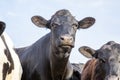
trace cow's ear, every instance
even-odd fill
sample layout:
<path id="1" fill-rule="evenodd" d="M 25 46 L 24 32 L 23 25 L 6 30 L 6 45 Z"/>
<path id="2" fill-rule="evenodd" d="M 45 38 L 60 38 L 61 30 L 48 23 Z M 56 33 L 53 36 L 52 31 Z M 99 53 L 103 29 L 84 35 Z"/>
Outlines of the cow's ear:
<path id="1" fill-rule="evenodd" d="M 87 17 L 78 22 L 79 26 L 77 27 L 80 28 L 85 29 L 90 27 L 95 23 L 95 19 L 92 17 Z"/>
<path id="2" fill-rule="evenodd" d="M 91 48 L 86 46 L 83 46 L 79 48 L 79 52 L 83 55 L 88 58 L 92 58 L 95 53 L 95 50 Z"/>
<path id="3" fill-rule="evenodd" d="M 2 34 L 5 29 L 6 26 L 5 23 L 0 21 L 0 36 Z"/>
<path id="4" fill-rule="evenodd" d="M 31 19 L 34 24 L 39 27 L 46 27 L 47 28 L 48 21 L 42 17 L 40 16 L 33 16 Z"/>

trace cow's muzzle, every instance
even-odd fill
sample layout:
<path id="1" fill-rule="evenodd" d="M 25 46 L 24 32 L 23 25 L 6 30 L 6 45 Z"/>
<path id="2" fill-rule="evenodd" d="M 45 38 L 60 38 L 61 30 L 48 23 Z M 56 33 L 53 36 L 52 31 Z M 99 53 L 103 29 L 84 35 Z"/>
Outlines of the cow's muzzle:
<path id="1" fill-rule="evenodd" d="M 114 75 L 110 75 L 106 77 L 105 80 L 120 80 L 120 78 L 117 76 Z"/>
<path id="2" fill-rule="evenodd" d="M 64 35 L 60 36 L 59 41 L 60 39 L 60 43 L 59 47 L 65 48 L 69 48 L 67 49 L 75 47 L 74 46 L 74 40 L 72 36 L 65 34 L 67 35 Z"/>

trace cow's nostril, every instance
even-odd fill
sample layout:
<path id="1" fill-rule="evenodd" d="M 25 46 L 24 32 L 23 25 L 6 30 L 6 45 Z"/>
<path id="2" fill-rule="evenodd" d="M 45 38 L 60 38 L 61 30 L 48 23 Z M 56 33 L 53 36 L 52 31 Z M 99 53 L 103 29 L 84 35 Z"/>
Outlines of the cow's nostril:
<path id="1" fill-rule="evenodd" d="M 73 39 L 71 36 L 70 40 L 72 41 Z"/>
<path id="2" fill-rule="evenodd" d="M 69 36 L 61 36 L 60 39 L 61 41 L 66 42 L 72 42 L 73 40 L 73 38 Z"/>
<path id="3" fill-rule="evenodd" d="M 64 40 L 64 38 L 62 37 L 59 39 Z"/>

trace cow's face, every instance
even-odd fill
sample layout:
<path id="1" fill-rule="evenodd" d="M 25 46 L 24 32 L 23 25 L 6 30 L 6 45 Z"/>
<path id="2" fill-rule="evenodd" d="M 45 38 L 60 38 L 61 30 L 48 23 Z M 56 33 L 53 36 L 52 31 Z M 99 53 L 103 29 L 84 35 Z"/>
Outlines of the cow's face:
<path id="1" fill-rule="evenodd" d="M 83 20 L 79 21 L 76 20 L 71 14 L 68 10 L 59 10 L 61 11 L 57 11 L 48 22 L 46 19 L 45 19 L 39 16 L 36 16 L 32 17 L 32 22 L 36 25 L 40 27 L 42 26 L 46 26 L 47 28 L 51 29 L 51 36 L 52 46 L 54 46 L 54 49 L 58 51 L 56 52 L 66 53 L 70 53 L 70 52 L 72 48 L 73 47 L 74 47 L 75 38 L 76 30 L 80 28 L 86 29 L 87 28 L 93 25 L 95 21 L 95 19 L 91 17 L 84 18 Z"/>
<path id="2" fill-rule="evenodd" d="M 2 34 L 5 28 L 5 23 L 0 21 L 0 36 Z"/>
<path id="3" fill-rule="evenodd" d="M 98 61 L 98 65 L 95 65 L 101 69 L 101 71 L 103 71 L 105 75 L 104 74 L 105 78 L 103 79 L 108 80 L 120 80 L 120 44 L 116 43 L 112 41 L 109 42 L 101 47 L 100 49 L 96 50 L 94 50 L 90 48 L 86 47 L 83 48 L 82 46 L 81 49 L 79 49 L 82 54 L 87 55 L 87 57 L 90 57 L 91 54 L 91 57 L 95 57 Z M 94 70 L 98 71 L 97 68 Z M 85 54 L 83 53 L 84 51 L 85 49 Z M 88 56 L 87 53 L 90 53 Z M 100 72 L 96 73 L 99 74 L 99 73 Z"/>

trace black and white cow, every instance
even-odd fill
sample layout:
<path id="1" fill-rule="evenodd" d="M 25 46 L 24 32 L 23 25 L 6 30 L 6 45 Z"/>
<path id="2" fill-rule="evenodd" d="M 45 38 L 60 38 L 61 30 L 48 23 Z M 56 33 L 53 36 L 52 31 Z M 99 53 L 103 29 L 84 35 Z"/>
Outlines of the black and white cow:
<path id="1" fill-rule="evenodd" d="M 0 80 L 21 80 L 22 72 L 22 67 L 18 56 L 15 52 L 13 48 L 13 44 L 8 35 L 4 32 L 3 32 L 5 28 L 5 23 L 0 21 Z"/>
<path id="2" fill-rule="evenodd" d="M 85 29 L 91 26 L 95 23 L 95 19 L 91 17 L 87 17 L 82 20 L 78 21 L 74 18 L 68 10 L 62 9 L 64 10 L 60 10 L 55 13 L 50 20 L 47 20 L 40 16 L 34 16 L 32 17 L 32 21 L 35 25 L 39 27 L 43 27 L 47 28 L 51 30 L 51 32 L 41 38 L 33 44 L 30 46 L 23 49 L 22 47 L 22 50 L 24 51 L 18 50 L 20 49 L 17 50 L 22 64 L 23 69 L 23 73 L 22 80 L 65 80 L 70 79 L 73 73 L 73 67 L 72 69 L 70 62 L 69 64 L 69 59 L 70 53 L 73 47 L 74 47 L 75 37 L 75 36 L 77 29 Z"/>

